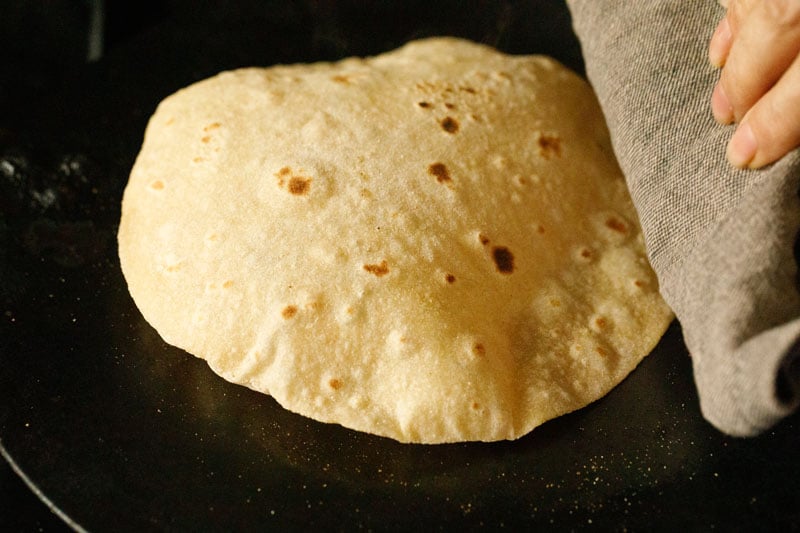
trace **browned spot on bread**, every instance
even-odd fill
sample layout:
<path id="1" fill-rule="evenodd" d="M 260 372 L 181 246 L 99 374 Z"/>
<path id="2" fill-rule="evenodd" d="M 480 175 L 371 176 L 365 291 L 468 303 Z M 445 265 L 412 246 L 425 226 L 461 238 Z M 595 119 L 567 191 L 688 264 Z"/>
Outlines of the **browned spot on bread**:
<path id="1" fill-rule="evenodd" d="M 362 266 L 364 270 L 379 277 L 383 276 L 389 273 L 389 268 L 386 260 L 384 260 L 379 264 L 366 264 Z"/>
<path id="2" fill-rule="evenodd" d="M 580 256 L 585 259 L 591 259 L 593 256 L 593 251 L 589 248 L 582 248 L 580 251 Z"/>
<path id="3" fill-rule="evenodd" d="M 310 188 L 311 179 L 303 177 L 297 176 L 293 176 L 289 181 L 288 185 L 288 189 L 291 194 L 296 195 L 302 195 L 307 194 Z"/>
<path id="4" fill-rule="evenodd" d="M 428 167 L 428 173 L 435 177 L 439 183 L 447 183 L 452 181 L 446 166 L 442 163 L 437 162 L 432 164 Z"/>
<path id="5" fill-rule="evenodd" d="M 336 75 L 332 77 L 331 76 L 331 80 L 337 83 L 344 84 L 349 84 L 351 79 L 347 76 L 343 75 Z"/>
<path id="6" fill-rule="evenodd" d="M 445 277 L 446 282 L 450 284 L 454 283 L 456 280 L 455 276 L 452 274 L 448 273 Z"/>
<path id="7" fill-rule="evenodd" d="M 476 356 L 482 357 L 485 356 L 486 352 L 485 346 L 481 343 L 475 343 L 472 348 L 473 352 Z"/>
<path id="8" fill-rule="evenodd" d="M 607 350 L 600 346 L 597 346 L 595 349 L 596 353 L 601 356 L 604 357 L 605 357 L 609 355 Z"/>
<path id="9" fill-rule="evenodd" d="M 453 118 L 448 116 L 441 120 L 440 124 L 443 130 L 449 133 L 454 134 L 459 130 L 459 123 Z"/>
<path id="10" fill-rule="evenodd" d="M 222 125 L 218 122 L 213 122 L 215 123 L 210 124 L 205 127 L 204 127 L 203 131 L 206 132 L 219 128 Z"/>
<path id="11" fill-rule="evenodd" d="M 201 142 L 206 143 L 208 143 L 210 140 L 210 136 L 206 135 L 201 138 Z"/>
<path id="12" fill-rule="evenodd" d="M 150 188 L 154 190 L 163 190 L 165 186 L 163 181 L 159 180 L 155 180 L 150 184 Z"/>
<path id="13" fill-rule="evenodd" d="M 481 244 L 486 245 L 490 242 L 490 239 L 483 234 L 479 232 L 478 237 L 478 238 L 481 243 Z"/>
<path id="14" fill-rule="evenodd" d="M 597 327 L 597 328 L 602 329 L 607 326 L 607 321 L 605 317 L 597 317 L 594 322 Z"/>
<path id="15" fill-rule="evenodd" d="M 292 305 L 288 305 L 282 310 L 281 315 L 282 315 L 284 319 L 289 319 L 295 316 L 298 310 L 296 306 Z"/>
<path id="16" fill-rule="evenodd" d="M 497 269 L 500 273 L 507 274 L 513 273 L 514 269 L 514 257 L 511 251 L 507 247 L 501 246 L 495 246 L 492 250 L 492 255 Z"/>
<path id="17" fill-rule="evenodd" d="M 540 225 L 537 225 L 536 229 L 537 233 L 541 234 L 545 233 L 546 230 L 545 230 L 544 226 Z"/>
<path id="18" fill-rule="evenodd" d="M 312 178 L 299 175 L 294 175 L 288 179 L 288 192 L 294 195 L 305 195 L 310 191 Z M 278 179 L 278 186 L 282 188 L 287 184 L 286 178 L 293 174 L 291 167 L 282 167 L 275 175 Z"/>
<path id="19" fill-rule="evenodd" d="M 227 289 L 228 288 L 232 287 L 234 283 L 232 280 L 225 280 L 227 281 L 223 282 L 222 287 Z"/>
<path id="20" fill-rule="evenodd" d="M 421 108 L 426 109 L 430 109 L 432 106 L 432 104 L 426 101 L 421 101 L 416 104 Z"/>
<path id="21" fill-rule="evenodd" d="M 540 155 L 548 159 L 554 156 L 561 156 L 561 142 L 560 138 L 554 135 L 541 135 L 538 140 L 539 151 Z"/>
<path id="22" fill-rule="evenodd" d="M 645 287 L 647 284 L 647 283 L 641 280 L 636 279 L 633 283 L 636 287 L 641 288 Z"/>
<path id="23" fill-rule="evenodd" d="M 444 105 L 447 109 L 451 110 L 456 108 L 455 104 L 449 102 L 445 102 Z"/>
<path id="24" fill-rule="evenodd" d="M 331 379 L 330 379 L 328 383 L 329 387 L 335 390 L 338 390 L 342 388 L 343 384 L 341 380 L 335 378 Z"/>
<path id="25" fill-rule="evenodd" d="M 476 402 L 473 402 L 471 406 L 473 410 L 478 410 L 480 408 L 480 404 Z"/>
<path id="26" fill-rule="evenodd" d="M 461 86 L 460 88 L 459 86 L 459 90 L 466 92 L 470 94 L 476 94 L 477 92 L 475 89 L 469 86 Z"/>
<path id="27" fill-rule="evenodd" d="M 618 232 L 622 234 L 626 234 L 628 230 L 626 224 L 615 217 L 610 217 L 605 221 L 605 225 L 612 230 Z"/>

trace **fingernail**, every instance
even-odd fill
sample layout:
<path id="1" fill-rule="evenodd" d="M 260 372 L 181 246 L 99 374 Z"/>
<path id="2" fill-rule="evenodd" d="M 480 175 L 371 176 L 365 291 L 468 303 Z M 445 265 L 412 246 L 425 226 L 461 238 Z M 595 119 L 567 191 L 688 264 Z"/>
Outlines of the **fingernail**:
<path id="1" fill-rule="evenodd" d="M 747 167 L 754 158 L 758 147 L 757 142 L 751 127 L 747 122 L 743 122 L 736 130 L 727 147 L 727 159 L 734 167 L 743 168 Z"/>
<path id="2" fill-rule="evenodd" d="M 728 124 L 733 122 L 734 116 L 733 109 L 722 85 L 719 81 L 712 92 L 711 105 L 712 113 L 716 121 L 722 124 Z"/>
<path id="3" fill-rule="evenodd" d="M 708 57 L 711 64 L 717 67 L 722 67 L 725 61 L 724 52 L 727 48 L 727 44 L 731 38 L 731 30 L 727 17 L 726 17 L 721 20 L 712 36 L 709 45 Z"/>

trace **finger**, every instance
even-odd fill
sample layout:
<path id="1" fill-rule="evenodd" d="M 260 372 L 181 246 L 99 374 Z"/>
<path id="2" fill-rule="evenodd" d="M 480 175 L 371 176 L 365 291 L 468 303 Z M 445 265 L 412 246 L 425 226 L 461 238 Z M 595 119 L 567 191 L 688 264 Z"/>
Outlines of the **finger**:
<path id="1" fill-rule="evenodd" d="M 722 84 L 718 82 L 713 91 L 711 99 L 711 105 L 712 113 L 716 121 L 721 124 L 729 124 L 733 122 L 734 118 L 733 108 Z"/>
<path id="2" fill-rule="evenodd" d="M 718 67 L 722 67 L 727 59 L 732 43 L 732 35 L 730 23 L 727 16 L 721 20 L 713 34 L 709 44 L 708 55 L 709 60 L 712 65 Z"/>
<path id="3" fill-rule="evenodd" d="M 733 119 L 740 120 L 760 97 L 768 91 L 790 65 L 800 50 L 800 2 L 793 0 L 772 0 L 767 2 L 759 2 L 754 5 L 745 19 L 740 19 L 738 30 L 733 29 L 733 41 L 719 80 L 733 113 Z"/>
<path id="4" fill-rule="evenodd" d="M 776 161 L 800 145 L 800 57 L 798 57 L 775 85 L 753 106 L 737 129 L 728 146 L 727 157 L 732 165 L 742 168 L 758 168 Z"/>

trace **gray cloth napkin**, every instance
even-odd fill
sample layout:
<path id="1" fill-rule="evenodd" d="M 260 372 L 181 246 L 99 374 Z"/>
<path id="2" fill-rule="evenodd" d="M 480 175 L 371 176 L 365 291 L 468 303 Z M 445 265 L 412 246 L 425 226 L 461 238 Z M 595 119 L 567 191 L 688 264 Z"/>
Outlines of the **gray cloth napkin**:
<path id="1" fill-rule="evenodd" d="M 800 154 L 797 150 L 763 171 L 737 171 L 727 164 L 724 150 L 734 128 L 715 124 L 708 102 L 719 73 L 708 64 L 706 52 L 711 34 L 724 13 L 715 0 L 573 0 L 569 4 L 586 63 L 587 75 L 599 98 L 611 132 L 613 144 L 641 220 L 650 259 L 659 279 L 661 292 L 680 322 L 692 362 L 703 416 L 722 431 L 732 435 L 749 436 L 763 432 L 796 409 L 800 395 L 800 348 L 800 298 L 794 248 L 800 222 Z"/>

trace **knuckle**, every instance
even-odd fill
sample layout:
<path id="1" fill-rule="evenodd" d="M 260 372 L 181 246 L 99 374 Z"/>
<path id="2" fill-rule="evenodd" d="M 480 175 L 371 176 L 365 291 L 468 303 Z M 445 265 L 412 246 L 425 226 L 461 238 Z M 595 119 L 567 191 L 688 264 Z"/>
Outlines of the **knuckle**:
<path id="1" fill-rule="evenodd" d="M 796 0 L 768 0 L 759 3 L 759 7 L 767 20 L 777 28 L 795 28 L 800 26 L 800 3 Z"/>
<path id="2" fill-rule="evenodd" d="M 738 66 L 734 63 L 725 66 L 720 77 L 720 83 L 729 102 L 736 118 L 738 119 L 752 106 L 754 98 L 751 93 L 752 91 L 739 74 L 738 69 L 732 67 Z"/>
<path id="3" fill-rule="evenodd" d="M 737 25 L 744 21 L 757 5 L 758 0 L 732 0 L 728 7 L 727 15 L 731 20 L 732 24 Z"/>

